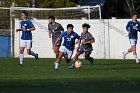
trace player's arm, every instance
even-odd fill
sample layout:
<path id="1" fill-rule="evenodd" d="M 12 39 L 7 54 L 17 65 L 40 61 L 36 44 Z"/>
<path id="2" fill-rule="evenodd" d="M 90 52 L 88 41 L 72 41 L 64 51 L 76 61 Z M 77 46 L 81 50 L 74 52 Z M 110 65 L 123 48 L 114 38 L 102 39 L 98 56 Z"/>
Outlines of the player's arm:
<path id="1" fill-rule="evenodd" d="M 16 28 L 16 32 L 24 30 L 21 28 L 17 29 Z"/>
<path id="2" fill-rule="evenodd" d="M 78 46 L 77 49 L 81 48 L 80 47 L 81 41 L 79 38 L 77 41 Z"/>
<path id="3" fill-rule="evenodd" d="M 94 41 L 96 40 L 91 40 L 86 42 L 83 44 L 88 44 L 96 42 Z"/>
<path id="4" fill-rule="evenodd" d="M 95 39 L 90 33 L 89 38 L 90 36 L 90 40 L 86 42 L 84 42 L 84 44 L 88 44 L 95 43 Z"/>
<path id="5" fill-rule="evenodd" d="M 139 31 L 140 33 L 140 22 L 138 22 L 138 26 L 137 31 Z"/>
<path id="6" fill-rule="evenodd" d="M 58 45 L 57 44 L 61 39 L 62 41 L 62 39 L 65 35 L 65 33 L 63 33 L 58 37 L 60 38 L 57 38 L 54 44 L 54 45 Z"/>
<path id="7" fill-rule="evenodd" d="M 57 44 L 60 40 L 60 38 L 57 38 L 54 44 L 54 45 L 58 45 Z"/>
<path id="8" fill-rule="evenodd" d="M 50 39 L 51 37 L 51 30 L 49 24 L 48 25 L 48 35 Z"/>
<path id="9" fill-rule="evenodd" d="M 61 33 L 65 32 L 64 31 L 64 27 L 63 29 L 62 25 L 60 25 Z"/>
<path id="10" fill-rule="evenodd" d="M 50 39 L 51 37 L 51 32 L 52 31 L 48 30 L 48 35 Z"/>
<path id="11" fill-rule="evenodd" d="M 33 27 L 29 29 L 26 29 L 26 31 L 35 31 L 35 27 Z"/>
<path id="12" fill-rule="evenodd" d="M 131 33 L 130 22 L 128 22 L 126 26 L 126 29 L 129 35 Z"/>
<path id="13" fill-rule="evenodd" d="M 79 35 L 77 33 L 76 35 L 76 39 L 79 39 L 75 42 L 78 44 L 77 50 L 79 50 L 81 42 L 81 39 Z"/>
<path id="14" fill-rule="evenodd" d="M 35 27 L 31 21 L 29 21 L 31 20 L 27 21 L 30 27 L 29 29 L 26 29 L 26 31 L 35 31 Z"/>

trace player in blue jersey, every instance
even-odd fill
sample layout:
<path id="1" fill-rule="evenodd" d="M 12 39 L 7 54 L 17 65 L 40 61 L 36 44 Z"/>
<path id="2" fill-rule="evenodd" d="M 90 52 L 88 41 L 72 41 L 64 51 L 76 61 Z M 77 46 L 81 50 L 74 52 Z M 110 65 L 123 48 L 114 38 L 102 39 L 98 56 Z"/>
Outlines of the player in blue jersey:
<path id="1" fill-rule="evenodd" d="M 140 23 L 137 19 L 137 15 L 133 15 L 132 19 L 133 17 L 133 20 L 128 22 L 126 28 L 126 29 L 128 32 L 129 39 L 131 47 L 125 52 L 123 52 L 123 57 L 125 60 L 126 55 L 132 52 L 133 52 L 134 58 L 136 59 L 136 63 L 140 63 L 137 57 L 136 48 L 137 41 L 138 37 L 138 31 L 140 31 Z"/>
<path id="2" fill-rule="evenodd" d="M 26 11 L 22 11 L 21 16 L 22 19 L 20 23 L 21 27 L 22 28 L 16 29 L 17 33 L 18 31 L 22 31 L 22 34 L 20 42 L 20 56 L 19 54 L 20 58 L 20 65 L 24 64 L 23 63 L 24 56 L 23 52 L 24 54 L 24 50 L 26 47 L 27 51 L 28 54 L 34 56 L 37 60 L 38 58 L 38 54 L 37 54 L 32 51 L 31 52 L 32 44 L 32 35 L 33 34 L 30 32 L 35 30 L 35 28 L 33 24 L 28 18 L 28 12 Z"/>
<path id="3" fill-rule="evenodd" d="M 77 42 L 78 42 L 78 46 L 77 49 L 81 48 L 80 47 L 80 37 L 77 33 L 73 31 L 73 25 L 72 24 L 68 24 L 67 27 L 67 31 L 63 32 L 60 36 L 56 41 L 55 44 L 57 44 L 60 40 L 64 39 L 64 41 L 62 45 L 60 47 L 59 51 L 59 55 L 55 62 L 55 70 L 57 70 L 59 66 L 61 59 L 63 56 L 68 60 L 66 61 L 70 61 L 72 55 L 75 47 L 75 43 L 76 39 L 78 39 Z"/>

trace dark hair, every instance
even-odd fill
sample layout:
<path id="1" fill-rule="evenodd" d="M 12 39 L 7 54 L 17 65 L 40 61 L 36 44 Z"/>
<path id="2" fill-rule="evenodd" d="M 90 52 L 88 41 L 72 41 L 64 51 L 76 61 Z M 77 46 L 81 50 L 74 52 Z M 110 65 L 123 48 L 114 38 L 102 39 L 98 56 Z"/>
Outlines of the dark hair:
<path id="1" fill-rule="evenodd" d="M 90 25 L 86 23 L 85 23 L 81 26 L 83 27 L 90 28 Z"/>
<path id="2" fill-rule="evenodd" d="M 24 11 L 20 12 L 26 15 L 25 16 L 29 17 L 28 16 L 28 13 L 25 9 Z"/>
<path id="3" fill-rule="evenodd" d="M 68 24 L 67 27 L 67 29 L 70 27 L 74 28 L 75 27 L 71 24 Z"/>
<path id="4" fill-rule="evenodd" d="M 53 16 L 49 16 L 48 19 L 52 19 L 55 20 L 55 17 Z"/>

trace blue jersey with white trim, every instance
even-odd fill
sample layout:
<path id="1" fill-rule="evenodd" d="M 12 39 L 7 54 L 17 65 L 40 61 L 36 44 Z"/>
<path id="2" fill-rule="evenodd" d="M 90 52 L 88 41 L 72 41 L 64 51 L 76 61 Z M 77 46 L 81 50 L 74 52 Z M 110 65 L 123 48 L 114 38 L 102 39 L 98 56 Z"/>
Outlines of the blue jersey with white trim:
<path id="1" fill-rule="evenodd" d="M 29 19 L 26 20 L 22 20 L 21 23 L 21 28 L 29 29 L 35 26 L 33 24 Z M 21 39 L 26 40 L 32 40 L 32 35 L 31 31 L 22 31 L 22 34 Z"/>
<path id="2" fill-rule="evenodd" d="M 64 37 L 64 41 L 63 46 L 65 46 L 68 50 L 73 51 L 75 47 L 75 40 L 78 39 L 79 41 L 80 37 L 76 32 L 73 31 L 70 35 L 67 31 L 66 31 L 62 33 L 59 38 L 61 41 Z"/>
<path id="3" fill-rule="evenodd" d="M 138 39 L 138 32 L 139 30 L 140 32 L 140 22 L 139 21 L 133 22 L 135 21 L 129 21 L 127 24 L 126 29 L 129 33 L 130 31 L 129 35 L 129 39 Z M 137 32 L 136 28 L 138 28 L 138 30 Z"/>

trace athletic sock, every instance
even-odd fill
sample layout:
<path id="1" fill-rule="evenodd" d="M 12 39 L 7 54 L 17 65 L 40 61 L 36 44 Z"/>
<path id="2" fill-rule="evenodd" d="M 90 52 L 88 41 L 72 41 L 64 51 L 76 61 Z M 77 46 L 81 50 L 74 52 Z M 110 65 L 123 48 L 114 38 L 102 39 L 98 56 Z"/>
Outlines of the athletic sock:
<path id="1" fill-rule="evenodd" d="M 30 55 L 31 55 L 35 57 L 36 57 L 36 54 L 32 51 L 31 50 Z"/>
<path id="2" fill-rule="evenodd" d="M 134 57 L 137 61 L 138 60 L 137 55 L 135 53 Z"/>
<path id="3" fill-rule="evenodd" d="M 58 69 L 59 63 L 55 63 L 55 69 Z"/>
<path id="4" fill-rule="evenodd" d="M 58 54 L 56 54 L 56 60 L 58 58 Z"/>
<path id="5" fill-rule="evenodd" d="M 123 53 L 125 54 L 125 56 L 130 52 L 127 51 Z"/>
<path id="6" fill-rule="evenodd" d="M 24 54 L 20 54 L 20 64 L 24 64 L 23 63 Z"/>

